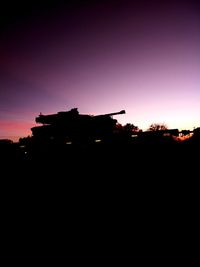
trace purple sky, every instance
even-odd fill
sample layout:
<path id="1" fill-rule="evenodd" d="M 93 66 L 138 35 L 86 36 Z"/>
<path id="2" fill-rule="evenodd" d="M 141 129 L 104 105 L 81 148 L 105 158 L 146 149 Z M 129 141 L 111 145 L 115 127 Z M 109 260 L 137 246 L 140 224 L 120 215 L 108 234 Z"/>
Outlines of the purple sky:
<path id="1" fill-rule="evenodd" d="M 169 128 L 190 129 L 200 126 L 200 15 L 199 1 L 190 0 L 186 1 L 125 1 L 108 1 L 84 1 L 69 5 L 57 2 L 52 7 L 35 3 L 35 6 L 17 6 L 10 10 L 9 6 L 5 11 L 5 18 L 1 21 L 0 56 L 0 138 L 27 136 L 36 116 L 41 112 L 45 114 L 52 113 L 77 107 L 80 113 L 97 114 L 113 112 L 125 109 L 127 114 L 114 117 L 123 125 L 129 121 L 145 131 L 151 123 L 166 123 Z"/>

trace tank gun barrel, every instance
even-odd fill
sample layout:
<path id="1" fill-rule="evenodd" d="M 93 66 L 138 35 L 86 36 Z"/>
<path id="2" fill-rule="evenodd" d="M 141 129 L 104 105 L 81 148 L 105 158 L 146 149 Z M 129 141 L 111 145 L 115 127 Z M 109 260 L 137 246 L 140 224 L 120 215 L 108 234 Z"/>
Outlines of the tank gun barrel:
<path id="1" fill-rule="evenodd" d="M 100 116 L 111 116 L 115 115 L 124 114 L 126 113 L 125 110 L 120 110 L 122 111 L 111 113 L 104 114 L 100 115 L 96 115 L 99 117 Z"/>

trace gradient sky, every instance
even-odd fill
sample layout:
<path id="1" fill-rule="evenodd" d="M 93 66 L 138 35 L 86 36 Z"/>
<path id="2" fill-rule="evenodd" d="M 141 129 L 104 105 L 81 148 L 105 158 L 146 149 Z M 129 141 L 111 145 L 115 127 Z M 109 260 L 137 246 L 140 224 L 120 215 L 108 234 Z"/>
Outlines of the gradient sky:
<path id="1" fill-rule="evenodd" d="M 141 0 L 87 1 L 56 1 L 49 6 L 41 1 L 28 1 L 27 6 L 18 2 L 13 6 L 8 6 L 1 10 L 0 41 L 0 138 L 7 138 L 16 139 L 31 133 L 30 129 L 35 123 L 35 117 L 41 112 L 45 114 L 66 110 L 77 107 L 80 113 L 87 114 L 99 114 L 119 111 L 124 108 L 127 114 L 114 117 L 122 124 L 130 122 L 142 129 L 146 130 L 151 123 L 166 123 L 169 128 L 190 129 L 200 126 L 200 4 L 195 0 L 181 1 L 175 0 L 145 1 Z"/>

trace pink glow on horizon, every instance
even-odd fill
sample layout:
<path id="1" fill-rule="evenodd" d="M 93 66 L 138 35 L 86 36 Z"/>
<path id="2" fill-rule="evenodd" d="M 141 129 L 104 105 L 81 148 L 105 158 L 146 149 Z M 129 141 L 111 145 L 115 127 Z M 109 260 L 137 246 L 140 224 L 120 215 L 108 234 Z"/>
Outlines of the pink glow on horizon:
<path id="1" fill-rule="evenodd" d="M 10 139 L 17 142 L 20 137 L 26 137 L 29 135 L 31 135 L 31 131 L 30 128 L 36 125 L 34 124 L 36 123 L 24 122 L 14 121 L 8 120 L 10 121 L 0 120 L 1 129 L 0 130 L 0 139 L 4 139 L 6 138 Z M 11 134 L 8 134 L 9 133 Z"/>

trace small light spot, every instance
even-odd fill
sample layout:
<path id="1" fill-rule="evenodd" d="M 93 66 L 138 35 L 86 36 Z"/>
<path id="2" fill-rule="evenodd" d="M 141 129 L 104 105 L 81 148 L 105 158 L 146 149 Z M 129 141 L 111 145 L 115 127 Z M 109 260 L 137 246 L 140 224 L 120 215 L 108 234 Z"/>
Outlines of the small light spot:
<path id="1" fill-rule="evenodd" d="M 132 138 L 134 138 L 138 137 L 138 135 L 131 135 Z"/>
<path id="2" fill-rule="evenodd" d="M 71 145 L 73 143 L 71 142 L 66 142 L 67 145 Z"/>

